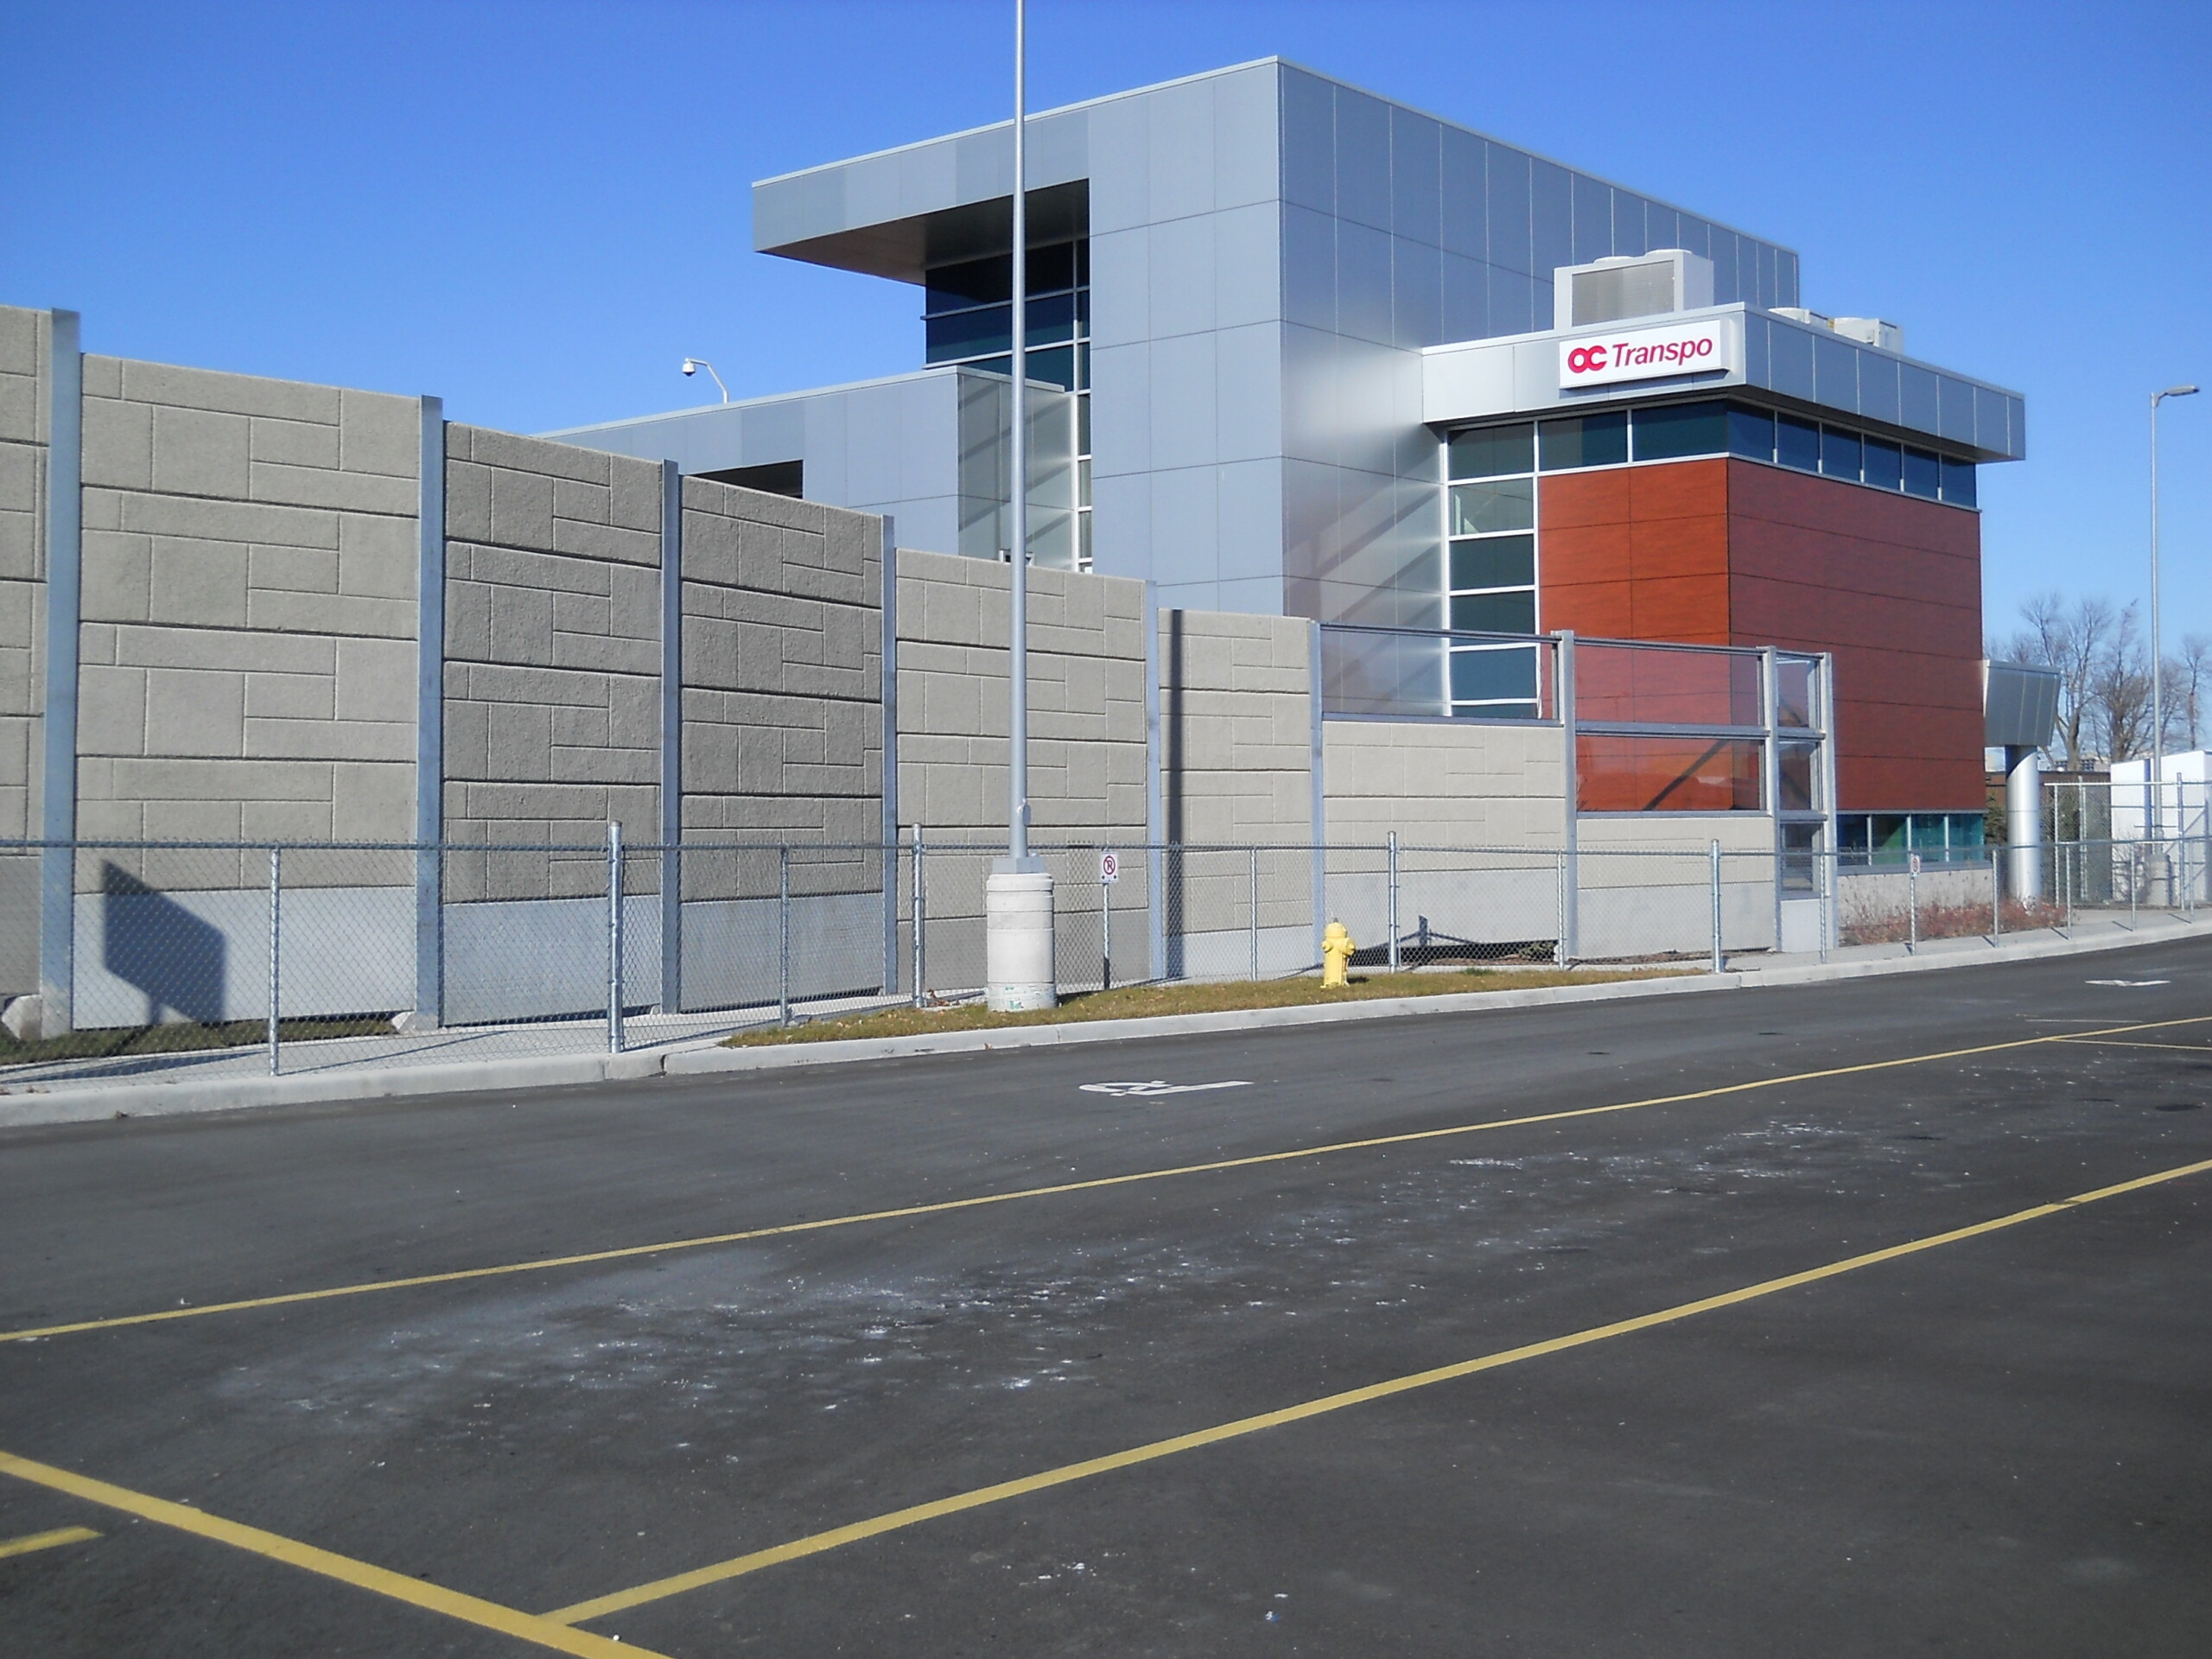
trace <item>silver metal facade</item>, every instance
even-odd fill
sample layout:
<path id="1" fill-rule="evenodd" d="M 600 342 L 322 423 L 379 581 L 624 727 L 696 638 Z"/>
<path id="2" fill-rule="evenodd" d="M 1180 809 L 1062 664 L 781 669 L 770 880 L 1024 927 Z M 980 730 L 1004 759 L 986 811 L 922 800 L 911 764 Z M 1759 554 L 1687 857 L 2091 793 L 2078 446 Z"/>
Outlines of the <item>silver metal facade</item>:
<path id="1" fill-rule="evenodd" d="M 1077 105 L 1031 118 L 1029 194 L 1041 224 L 1087 227 L 1090 245 L 1092 495 L 1097 570 L 1157 581 L 1162 603 L 1392 626 L 1441 626 L 1437 442 L 1423 423 L 1421 350 L 1446 342 L 1532 332 L 1552 317 L 1552 270 L 1598 257 L 1680 245 L 1713 260 L 1716 303 L 1796 304 L 1799 263 L 1795 252 L 1281 60 L 1269 59 Z M 753 187 L 757 249 L 915 283 L 931 261 L 1007 249 L 1012 135 L 1007 123 L 789 175 Z M 813 434 L 804 441 L 810 498 L 897 513 L 910 545 L 957 550 L 950 529 L 918 504 L 950 494 L 941 461 L 899 495 L 861 495 L 816 466 Z M 659 455 L 677 438 L 677 417 L 562 433 L 567 441 Z M 930 456 L 944 446 L 913 426 L 946 416 L 901 403 L 891 452 Z M 734 419 L 709 409 L 681 417 L 683 442 Z M 793 421 L 810 394 L 763 405 L 763 418 Z"/>

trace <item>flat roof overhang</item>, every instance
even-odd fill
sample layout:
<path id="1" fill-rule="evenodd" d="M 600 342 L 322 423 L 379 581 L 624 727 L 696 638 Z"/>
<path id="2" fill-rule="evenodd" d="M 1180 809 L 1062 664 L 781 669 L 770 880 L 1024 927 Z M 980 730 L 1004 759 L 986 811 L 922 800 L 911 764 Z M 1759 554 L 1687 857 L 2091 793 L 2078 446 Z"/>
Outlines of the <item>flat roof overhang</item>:
<path id="1" fill-rule="evenodd" d="M 1424 422 L 1439 428 L 1508 416 L 1557 416 L 1581 410 L 1733 393 L 1756 402 L 1816 416 L 1846 417 L 1858 426 L 1980 462 L 2015 461 L 2024 457 L 2024 402 L 2019 394 L 1739 302 L 1580 327 L 1440 345 L 1423 351 Z M 1559 386 L 1559 344 L 1717 320 L 1732 332 L 1732 365 L 1723 370 L 1567 390 Z"/>
<path id="2" fill-rule="evenodd" d="M 820 265 L 918 284 L 932 266 L 1011 252 L 1013 200 L 1010 194 L 766 247 L 758 251 Z M 1089 229 L 1089 180 L 1079 179 L 1029 191 L 1027 237 L 1033 247 L 1086 235 Z"/>

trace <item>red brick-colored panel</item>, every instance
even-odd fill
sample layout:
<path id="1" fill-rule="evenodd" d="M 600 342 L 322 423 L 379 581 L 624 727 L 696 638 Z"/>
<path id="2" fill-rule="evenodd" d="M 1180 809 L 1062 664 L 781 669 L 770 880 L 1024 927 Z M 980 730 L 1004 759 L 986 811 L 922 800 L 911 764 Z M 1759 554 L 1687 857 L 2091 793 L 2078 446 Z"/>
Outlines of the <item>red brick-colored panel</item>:
<path id="1" fill-rule="evenodd" d="M 1545 529 L 1539 542 L 1540 582 L 1543 587 L 1608 582 L 1625 588 L 1632 575 L 1630 527 L 1623 524 L 1598 526 Z"/>
<path id="2" fill-rule="evenodd" d="M 1731 644 L 1728 582 L 1724 575 L 1638 579 L 1632 587 L 1633 638 L 1693 644 Z"/>
<path id="3" fill-rule="evenodd" d="M 1547 536 L 1555 528 L 1627 523 L 1630 518 L 1628 470 L 1624 468 L 1545 476 L 1540 480 L 1539 525 Z"/>
<path id="4" fill-rule="evenodd" d="M 1725 514 L 1635 521 L 1629 527 L 1633 577 L 1637 581 L 1725 573 L 1729 568 L 1729 521 Z"/>
<path id="5" fill-rule="evenodd" d="M 1624 582 L 1580 583 L 1556 586 L 1547 581 L 1540 589 L 1538 626 L 1546 632 L 1569 629 L 1579 634 L 1601 638 L 1630 637 L 1633 626 L 1629 584 Z"/>
<path id="6" fill-rule="evenodd" d="M 1577 737 L 1577 803 L 1582 811 L 1668 811 L 1696 812 L 1756 811 L 1760 806 L 1759 743 L 1754 741 L 1585 735 Z"/>
<path id="7" fill-rule="evenodd" d="M 1751 462 L 1732 462 L 1729 486 L 1730 509 L 1735 515 L 1847 536 L 1859 541 L 1885 543 L 1978 559 L 1980 517 L 1972 511 Z"/>
<path id="8" fill-rule="evenodd" d="M 1730 511 L 1728 461 L 1718 459 L 1628 468 L 1630 517 L 1639 523 L 1664 518 L 1724 514 Z"/>
<path id="9" fill-rule="evenodd" d="M 1836 660 L 1839 804 L 1847 810 L 1976 810 L 1982 804 L 1979 516 L 1969 512 L 1751 463 L 1732 462 L 1730 486 L 1730 613 L 1734 642 L 1834 652 Z"/>

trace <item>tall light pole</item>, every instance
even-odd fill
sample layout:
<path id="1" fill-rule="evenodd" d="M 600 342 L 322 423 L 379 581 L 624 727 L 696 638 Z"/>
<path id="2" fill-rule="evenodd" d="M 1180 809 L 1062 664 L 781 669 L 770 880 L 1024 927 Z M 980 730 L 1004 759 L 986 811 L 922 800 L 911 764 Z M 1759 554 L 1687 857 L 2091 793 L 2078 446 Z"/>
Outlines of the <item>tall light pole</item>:
<path id="1" fill-rule="evenodd" d="M 986 885 L 986 998 L 991 1009 L 1012 1012 L 1055 1006 L 1052 879 L 1029 848 L 1027 770 L 1027 603 L 1028 553 L 1027 390 L 1026 10 L 1024 0 L 1014 0 L 1014 111 L 1013 130 L 1010 315 L 1011 350 L 1009 529 L 1009 826 L 1007 857 L 996 861 Z"/>
<path id="2" fill-rule="evenodd" d="M 2152 393 L 2150 399 L 2151 585 L 2150 588 L 2152 722 L 2152 753 L 2148 823 L 2152 841 L 2160 838 L 2164 753 L 2158 453 L 2158 416 L 2160 404 L 2167 398 L 2196 395 L 2200 389 L 2195 385 L 2181 385 Z"/>
<path id="3" fill-rule="evenodd" d="M 1027 635 L 1027 500 L 1026 270 L 1026 0 L 1014 0 L 1014 44 L 1012 202 L 1010 504 L 1010 721 L 1008 859 L 1017 863 L 1028 859 Z"/>

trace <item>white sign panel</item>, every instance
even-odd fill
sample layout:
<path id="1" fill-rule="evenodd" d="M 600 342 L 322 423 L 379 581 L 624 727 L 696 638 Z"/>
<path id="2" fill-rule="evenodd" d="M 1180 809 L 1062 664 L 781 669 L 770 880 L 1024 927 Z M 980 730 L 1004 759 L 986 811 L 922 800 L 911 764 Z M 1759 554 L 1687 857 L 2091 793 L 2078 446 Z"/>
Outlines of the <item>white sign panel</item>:
<path id="1" fill-rule="evenodd" d="M 1559 387 L 1563 390 L 1735 369 L 1738 361 L 1736 319 L 1721 316 L 1691 324 L 1624 330 L 1612 334 L 1581 336 L 1559 341 Z"/>
<path id="2" fill-rule="evenodd" d="M 1099 880 L 1102 885 L 1112 885 L 1118 881 L 1118 855 L 1112 851 L 1103 851 L 1098 857 Z"/>

